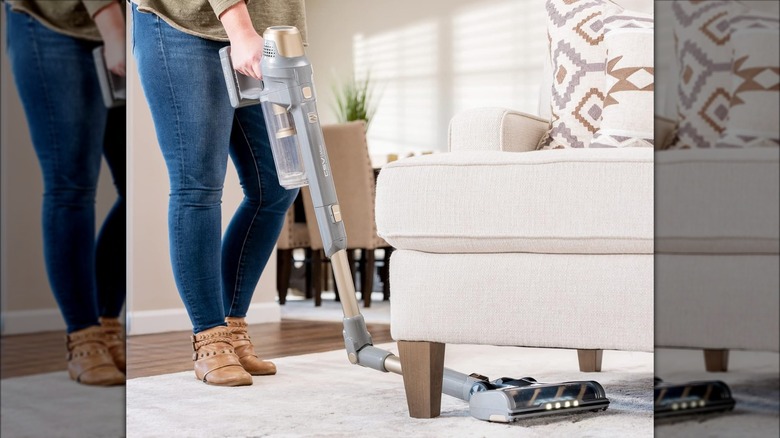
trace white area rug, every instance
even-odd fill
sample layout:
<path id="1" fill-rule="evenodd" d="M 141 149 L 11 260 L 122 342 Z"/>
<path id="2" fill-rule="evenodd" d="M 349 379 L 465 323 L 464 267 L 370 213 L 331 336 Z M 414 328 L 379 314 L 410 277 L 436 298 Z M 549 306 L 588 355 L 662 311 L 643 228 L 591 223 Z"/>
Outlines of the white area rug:
<path id="1" fill-rule="evenodd" d="M 341 322 L 343 317 L 341 303 L 334 300 L 335 296 L 334 292 L 324 292 L 322 306 L 315 307 L 312 300 L 304 300 L 288 299 L 286 304 L 280 306 L 282 318 L 315 321 Z M 361 312 L 368 323 L 377 323 L 390 324 L 390 301 L 381 301 L 382 297 L 382 293 L 373 293 L 371 307 L 367 308 L 363 307 L 362 301 L 359 303 Z"/>
<path id="2" fill-rule="evenodd" d="M 610 408 L 604 412 L 528 420 L 508 425 L 478 421 L 469 416 L 467 404 L 457 399 L 443 395 L 441 417 L 429 420 L 413 419 L 408 416 L 401 376 L 350 365 L 343 350 L 277 359 L 279 374 L 271 377 L 256 377 L 252 387 L 224 388 L 209 386 L 197 381 L 192 371 L 130 380 L 127 387 L 127 437 L 213 437 L 310 436 L 333 437 L 362 436 L 403 436 L 426 437 L 454 436 L 487 437 L 547 436 L 650 437 L 653 432 L 652 399 L 653 355 L 646 353 L 608 351 L 604 353 L 604 373 L 586 374 L 578 372 L 576 352 L 570 350 L 447 345 L 446 366 L 467 373 L 478 372 L 494 378 L 505 376 L 517 377 L 532 376 L 541 381 L 595 379 L 603 384 L 611 401 Z M 379 346 L 394 351 L 394 343 Z"/>
<path id="3" fill-rule="evenodd" d="M 780 356 L 776 353 L 736 351 L 730 352 L 729 372 L 723 373 L 707 373 L 704 369 L 702 350 L 660 349 L 655 353 L 656 361 L 656 375 L 668 383 L 682 383 L 695 380 L 722 380 L 730 386 L 736 405 L 733 412 L 692 420 L 659 422 L 657 429 L 658 436 L 671 437 L 688 437 L 695 436 L 718 437 L 757 436 L 775 437 L 780 436 L 780 381 L 778 377 L 780 370 Z"/>
<path id="4" fill-rule="evenodd" d="M 3 438 L 30 437 L 72 438 L 111 437 L 123 437 L 125 433 L 125 387 L 93 387 L 77 384 L 69 379 L 66 371 L 0 380 L 1 405 L 0 412 L 0 434 Z"/>

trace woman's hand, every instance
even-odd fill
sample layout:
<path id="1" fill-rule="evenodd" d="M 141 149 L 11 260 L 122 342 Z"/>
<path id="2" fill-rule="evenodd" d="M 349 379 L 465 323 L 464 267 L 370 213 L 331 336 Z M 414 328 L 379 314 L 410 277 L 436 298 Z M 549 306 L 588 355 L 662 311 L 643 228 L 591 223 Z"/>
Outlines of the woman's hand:
<path id="1" fill-rule="evenodd" d="M 126 73 L 126 52 L 125 29 L 125 23 L 120 4 L 114 3 L 98 11 L 93 18 L 104 43 L 104 55 L 107 67 L 114 74 L 124 77 Z"/>
<path id="2" fill-rule="evenodd" d="M 240 38 L 235 39 L 231 38 L 231 59 L 235 70 L 245 75 L 258 79 L 262 79 L 261 64 L 260 64 L 263 54 L 264 39 L 253 30 L 252 33 Z"/>
<path id="3" fill-rule="evenodd" d="M 228 35 L 231 45 L 231 59 L 234 69 L 244 75 L 260 80 L 262 76 L 260 63 L 263 55 L 264 39 L 254 30 L 245 2 L 237 3 L 223 12 L 219 17 Z"/>

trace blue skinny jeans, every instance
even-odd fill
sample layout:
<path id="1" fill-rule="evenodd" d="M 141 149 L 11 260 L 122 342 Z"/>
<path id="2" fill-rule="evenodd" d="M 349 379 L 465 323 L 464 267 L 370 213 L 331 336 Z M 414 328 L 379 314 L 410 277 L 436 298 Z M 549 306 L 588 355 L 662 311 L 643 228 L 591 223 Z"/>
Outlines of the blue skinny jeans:
<path id="1" fill-rule="evenodd" d="M 51 288 L 70 333 L 97 324 L 99 316 L 116 317 L 120 314 L 126 295 L 125 192 L 125 112 L 123 107 L 106 110 L 101 97 L 92 51 L 99 43 L 75 38 L 52 31 L 27 14 L 14 12 L 6 5 L 7 50 L 16 86 L 22 102 L 33 144 L 43 175 L 44 185 L 42 221 L 45 264 Z M 116 201 L 96 237 L 95 198 L 102 156 L 105 157 L 118 193 Z"/>
<path id="2" fill-rule="evenodd" d="M 297 196 L 297 190 L 286 190 L 279 185 L 261 107 L 253 106 L 235 110 L 231 107 L 225 86 L 218 51 L 228 43 L 208 40 L 179 31 L 154 14 L 140 12 L 133 5 L 133 50 L 145 96 L 151 109 L 158 141 L 167 167 L 170 183 L 170 195 L 168 217 L 170 255 L 175 281 L 196 333 L 225 323 L 225 316 L 244 317 L 248 310 L 254 290 L 275 245 L 287 210 Z M 222 237 L 221 202 L 228 157 L 232 159 L 238 174 L 244 197 Z"/>

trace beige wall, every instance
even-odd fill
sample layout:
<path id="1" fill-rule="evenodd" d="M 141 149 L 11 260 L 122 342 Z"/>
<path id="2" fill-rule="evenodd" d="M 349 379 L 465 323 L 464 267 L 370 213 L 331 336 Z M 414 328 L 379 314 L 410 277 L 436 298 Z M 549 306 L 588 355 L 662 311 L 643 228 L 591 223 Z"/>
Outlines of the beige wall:
<path id="1" fill-rule="evenodd" d="M 185 330 L 191 328 L 174 282 L 168 248 L 167 216 L 169 185 L 166 168 L 158 145 L 151 115 L 140 85 L 133 54 L 128 51 L 128 123 L 131 128 L 128 132 L 128 173 L 129 207 L 128 226 L 130 230 L 128 264 L 129 268 L 128 323 L 131 333 L 145 333 L 170 330 Z M 248 319 L 256 323 L 280 320 L 280 311 L 276 300 L 275 277 L 276 258 L 274 252 L 255 291 Z M 242 196 L 236 172 L 231 162 L 228 167 L 223 198 L 223 227 L 226 227 Z"/>
<path id="2" fill-rule="evenodd" d="M 448 121 L 457 111 L 478 106 L 504 106 L 535 113 L 546 38 L 542 20 L 538 38 L 527 38 L 524 29 L 529 14 L 543 19 L 543 4 L 538 0 L 404 0 L 368 2 L 357 0 L 307 0 L 308 54 L 315 69 L 315 78 L 322 117 L 325 122 L 334 122 L 332 85 L 353 76 L 362 77 L 365 71 L 370 71 L 379 100 L 377 113 L 368 135 L 370 152 L 374 154 L 398 153 L 428 150 L 446 150 Z"/>
<path id="3" fill-rule="evenodd" d="M 377 113 L 368 135 L 369 147 L 373 154 L 401 153 L 428 150 L 446 150 L 448 122 L 454 114 L 469 108 L 491 106 L 506 107 L 538 115 L 540 87 L 547 50 L 546 17 L 543 0 L 405 0 L 367 2 L 359 0 L 307 0 L 308 54 L 313 64 L 322 120 L 327 123 L 334 121 L 332 84 L 357 72 L 358 78 L 370 69 L 377 94 L 381 95 Z M 653 0 L 619 0 L 623 7 L 652 13 Z"/>
<path id="4" fill-rule="evenodd" d="M 0 57 L 2 105 L 2 125 L 0 129 L 0 173 L 2 177 L 0 199 L 2 216 L 0 220 L 1 227 L 0 245 L 2 265 L 0 275 L 0 293 L 3 311 L 3 333 L 14 333 L 33 329 L 48 330 L 64 327 L 51 292 L 44 267 L 40 218 L 43 187 L 41 174 L 28 131 L 25 117 L 13 79 L 5 50 L 5 8 L 2 8 L 3 31 L 0 43 Z M 104 163 L 98 189 L 96 209 L 98 224 L 100 224 L 115 200 L 115 192 L 108 170 Z"/>

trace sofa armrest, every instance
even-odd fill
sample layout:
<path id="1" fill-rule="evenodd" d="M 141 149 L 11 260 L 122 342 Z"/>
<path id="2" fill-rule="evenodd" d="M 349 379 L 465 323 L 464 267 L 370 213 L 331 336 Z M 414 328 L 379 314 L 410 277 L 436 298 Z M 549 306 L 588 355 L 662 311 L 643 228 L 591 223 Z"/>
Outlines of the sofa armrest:
<path id="1" fill-rule="evenodd" d="M 549 122 L 539 117 L 519 112 L 501 108 L 478 108 L 464 111 L 454 116 L 450 123 L 449 130 L 449 151 L 497 151 L 518 152 L 533 151 L 549 127 Z"/>

